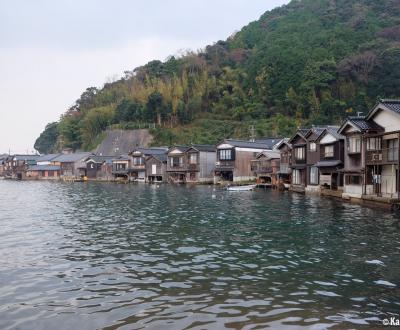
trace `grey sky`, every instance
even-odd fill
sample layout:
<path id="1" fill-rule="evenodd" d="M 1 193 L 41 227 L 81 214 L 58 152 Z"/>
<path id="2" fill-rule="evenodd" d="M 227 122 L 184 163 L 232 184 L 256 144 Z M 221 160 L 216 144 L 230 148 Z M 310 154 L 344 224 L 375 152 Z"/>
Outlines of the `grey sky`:
<path id="1" fill-rule="evenodd" d="M 24 152 L 33 150 L 33 143 L 48 122 L 59 120 L 60 116 L 79 96 L 89 86 L 101 87 L 103 83 L 115 76 L 119 76 L 125 71 L 154 59 L 164 60 L 168 55 L 175 54 L 184 49 L 196 50 L 221 39 L 225 39 L 236 30 L 256 19 L 266 11 L 288 2 L 288 0 L 200 0 L 196 1 L 180 0 L 148 0 L 144 1 L 128 0 L 65 0 L 61 1 L 47 0 L 0 0 L 0 152 Z"/>

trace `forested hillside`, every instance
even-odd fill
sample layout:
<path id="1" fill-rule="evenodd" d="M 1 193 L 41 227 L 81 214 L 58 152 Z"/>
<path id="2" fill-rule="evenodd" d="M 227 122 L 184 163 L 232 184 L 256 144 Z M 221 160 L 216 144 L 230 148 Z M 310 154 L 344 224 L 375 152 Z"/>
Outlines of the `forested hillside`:
<path id="1" fill-rule="evenodd" d="M 35 148 L 42 152 L 48 152 L 64 147 L 92 149 L 100 142 L 106 128 L 133 128 L 155 123 L 153 144 L 194 143 L 214 143 L 225 137 L 248 137 L 248 127 L 254 123 L 258 136 L 291 134 L 298 126 L 312 124 L 339 123 L 346 115 L 360 111 L 365 112 L 373 105 L 378 97 L 400 97 L 400 0 L 293 0 L 290 4 L 265 13 L 259 20 L 251 23 L 225 41 L 219 41 L 198 53 L 189 53 L 177 58 L 172 56 L 165 61 L 154 61 L 130 71 L 125 71 L 124 77 L 99 89 L 90 86 L 80 97 L 75 105 L 65 112 L 58 123 L 50 123 L 36 142 Z"/>

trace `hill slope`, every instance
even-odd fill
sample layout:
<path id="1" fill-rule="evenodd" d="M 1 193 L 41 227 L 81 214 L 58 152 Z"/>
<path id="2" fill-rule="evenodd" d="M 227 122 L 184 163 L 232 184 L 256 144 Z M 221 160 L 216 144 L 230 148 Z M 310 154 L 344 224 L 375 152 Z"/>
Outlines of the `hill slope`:
<path id="1" fill-rule="evenodd" d="M 400 97 L 400 0 L 294 0 L 289 4 L 265 13 L 259 20 L 251 23 L 225 41 L 221 41 L 206 47 L 201 53 L 189 53 L 179 58 L 171 57 L 164 62 L 154 61 L 130 71 L 126 71 L 123 78 L 100 89 L 88 88 L 71 108 L 64 114 L 59 122 L 50 126 L 50 131 L 44 131 L 35 146 L 39 151 L 65 146 L 88 149 L 92 148 L 106 128 L 135 128 L 140 123 L 155 123 L 157 128 L 151 131 L 155 138 L 153 144 L 200 142 L 214 142 L 222 137 L 248 137 L 248 126 L 254 124 L 258 135 L 269 135 L 290 134 L 298 125 L 332 123 L 337 123 L 350 112 L 364 111 L 373 105 L 378 97 Z"/>

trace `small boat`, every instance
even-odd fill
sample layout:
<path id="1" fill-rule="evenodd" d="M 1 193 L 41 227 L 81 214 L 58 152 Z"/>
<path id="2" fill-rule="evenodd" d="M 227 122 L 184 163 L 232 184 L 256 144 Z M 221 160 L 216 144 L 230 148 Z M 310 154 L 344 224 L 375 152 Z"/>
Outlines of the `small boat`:
<path id="1" fill-rule="evenodd" d="M 256 187 L 255 183 L 254 185 L 237 186 L 228 186 L 227 189 L 229 191 L 250 191 L 256 188 Z"/>

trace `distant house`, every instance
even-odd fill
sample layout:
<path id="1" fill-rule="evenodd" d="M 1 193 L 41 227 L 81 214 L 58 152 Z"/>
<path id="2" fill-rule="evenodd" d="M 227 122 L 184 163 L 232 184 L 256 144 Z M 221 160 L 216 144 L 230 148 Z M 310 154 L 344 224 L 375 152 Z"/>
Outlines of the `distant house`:
<path id="1" fill-rule="evenodd" d="M 167 154 L 167 168 L 168 182 L 173 183 L 186 183 L 188 162 L 186 151 L 191 147 L 185 146 L 176 146 L 171 148 L 170 148 Z"/>
<path id="2" fill-rule="evenodd" d="M 290 185 L 292 177 L 292 167 L 291 169 L 292 161 L 292 146 L 289 142 L 288 143 L 289 139 L 283 139 L 276 148 L 279 150 L 280 154 L 280 168 L 278 174 L 279 180 L 279 184 L 284 186 L 280 186 L 289 189 Z"/>
<path id="3" fill-rule="evenodd" d="M 103 180 L 108 181 L 113 179 L 112 171 L 112 161 L 114 157 L 112 156 L 90 155 L 86 160 L 86 175 L 88 179 L 95 180 Z"/>
<path id="4" fill-rule="evenodd" d="M 364 186 L 367 188 L 366 181 L 372 182 L 372 178 L 364 178 L 365 170 L 366 141 L 364 137 L 371 135 L 376 135 L 384 132 L 384 128 L 373 121 L 367 121 L 364 116 L 353 116 L 347 118 L 337 132 L 345 137 L 344 160 L 344 166 L 343 171 L 344 177 L 343 198 L 356 198 L 361 199 L 363 194 L 372 193 L 372 185 L 368 185 L 370 190 L 364 192 Z"/>
<path id="5" fill-rule="evenodd" d="M 125 154 L 123 155 L 122 155 L 112 159 L 112 174 L 115 180 L 126 180 L 130 181 L 131 180 L 131 176 L 130 171 L 132 160 L 130 156 L 126 154 Z"/>
<path id="6" fill-rule="evenodd" d="M 37 155 L 13 155 L 8 157 L 7 158 L 5 164 L 5 173 L 6 175 L 16 179 L 25 179 L 26 177 L 26 172 L 29 166 L 37 165 L 36 164 L 36 160 L 41 156 Z"/>
<path id="7" fill-rule="evenodd" d="M 169 149 L 167 156 L 168 157 L 167 168 L 168 181 L 175 183 L 212 183 L 214 179 L 214 175 L 216 156 L 215 146 L 211 145 L 193 145 L 189 146 L 177 146 Z"/>
<path id="8" fill-rule="evenodd" d="M 166 153 L 164 154 L 158 154 L 147 156 L 145 161 L 146 169 L 146 182 L 153 183 L 157 183 L 166 182 L 167 180 L 166 176 L 167 162 L 167 155 Z"/>
<path id="9" fill-rule="evenodd" d="M 279 182 L 278 178 L 278 174 L 280 169 L 280 154 L 279 150 L 269 150 L 267 151 L 263 151 L 257 154 L 256 158 L 251 161 L 251 168 L 257 178 L 257 182 L 270 185 L 273 187 L 277 187 Z"/>
<path id="10" fill-rule="evenodd" d="M 228 139 L 216 146 L 217 152 L 217 159 L 215 169 L 215 182 L 224 181 L 231 181 L 233 182 L 255 180 L 256 176 L 251 167 L 251 161 L 261 152 L 271 150 L 271 144 L 267 143 L 245 141 L 239 140 Z"/>
<path id="11" fill-rule="evenodd" d="M 130 152 L 129 155 L 132 159 L 130 171 L 131 177 L 133 181 L 142 182 L 144 183 L 146 180 L 146 157 L 154 155 L 164 155 L 168 152 L 168 148 L 159 147 L 149 148 L 145 148 L 137 147 Z"/>
<path id="12" fill-rule="evenodd" d="M 0 177 L 3 177 L 5 173 L 6 164 L 7 156 L 8 155 L 1 155 L 0 158 Z"/>
<path id="13" fill-rule="evenodd" d="M 307 139 L 305 136 L 309 130 L 307 129 L 299 129 L 295 134 L 288 142 L 292 146 L 291 165 L 292 171 L 291 190 L 299 192 L 304 192 L 307 184 L 307 163 L 306 159 L 307 155 Z"/>
<path id="14" fill-rule="evenodd" d="M 29 179 L 39 179 L 52 180 L 56 180 L 60 178 L 60 166 L 56 165 L 33 165 L 28 167 L 26 171 L 26 178 Z"/>
<path id="15" fill-rule="evenodd" d="M 86 159 L 92 154 L 89 152 L 76 152 L 78 153 L 62 154 L 56 157 L 51 160 L 51 164 L 60 167 L 60 178 L 80 178 L 86 176 Z"/>
<path id="16" fill-rule="evenodd" d="M 338 127 L 329 126 L 321 133 L 317 141 L 319 148 L 319 161 L 314 165 L 319 171 L 319 184 L 322 188 L 332 190 L 340 190 L 340 194 L 343 189 L 343 177 L 344 155 L 344 151 L 345 137 L 338 133 Z M 336 197 L 342 197 L 338 193 Z"/>

